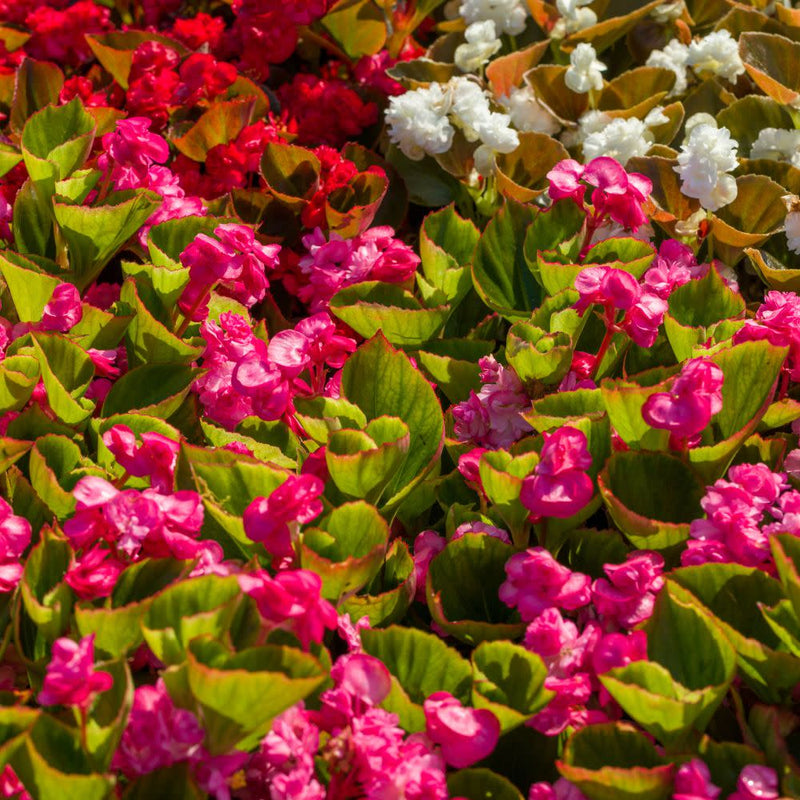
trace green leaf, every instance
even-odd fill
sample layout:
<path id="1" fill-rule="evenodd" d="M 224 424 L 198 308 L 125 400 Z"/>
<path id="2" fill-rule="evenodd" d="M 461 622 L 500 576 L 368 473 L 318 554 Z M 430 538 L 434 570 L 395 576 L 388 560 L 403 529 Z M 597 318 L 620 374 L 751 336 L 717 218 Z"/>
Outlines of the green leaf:
<path id="1" fill-rule="evenodd" d="M 339 613 L 349 613 L 354 622 L 363 617 L 367 617 L 372 627 L 389 625 L 401 621 L 412 602 L 416 589 L 414 562 L 403 539 L 395 539 L 389 548 L 382 568 L 371 584 L 366 587 L 366 592 L 343 600 L 338 607 Z"/>
<path id="2" fill-rule="evenodd" d="M 98 663 L 98 668 L 112 675 L 113 684 L 110 689 L 100 694 L 92 707 L 86 723 L 86 738 L 87 750 L 103 772 L 108 771 L 114 754 L 125 729 L 134 694 L 134 687 L 127 661 L 123 658 L 116 661 Z"/>
<path id="3" fill-rule="evenodd" d="M 87 604 L 78 604 L 74 610 L 75 625 L 79 636 L 84 637 L 91 634 L 95 635 L 95 651 L 117 658 L 130 656 L 143 640 L 141 624 L 149 603 L 146 601 L 141 603 L 135 603 L 117 608 L 97 608 Z"/>
<path id="4" fill-rule="evenodd" d="M 742 296 L 728 287 L 722 279 L 717 270 L 712 268 L 704 277 L 698 280 L 691 280 L 674 290 L 669 298 L 669 314 L 680 324 L 693 327 L 708 327 L 722 320 L 742 317 L 745 310 L 745 303 Z"/>
<path id="5" fill-rule="evenodd" d="M 134 368 L 117 380 L 104 401 L 102 413 L 104 417 L 135 411 L 166 419 L 170 417 L 179 407 L 188 394 L 192 383 L 198 375 L 198 370 L 179 364 L 153 364 Z"/>
<path id="6" fill-rule="evenodd" d="M 103 204 L 91 207 L 70 205 L 60 202 L 54 202 L 53 207 L 56 220 L 69 251 L 69 261 L 75 284 L 81 292 L 94 281 L 107 263 L 141 227 L 162 202 L 162 198 L 155 193 L 141 188 L 133 191 L 112 193 Z"/>
<path id="7" fill-rule="evenodd" d="M 72 608 L 72 590 L 62 581 L 69 566 L 72 551 L 65 539 L 58 539 L 46 528 L 39 543 L 34 546 L 27 558 L 19 586 L 22 603 L 26 612 L 37 628 L 37 637 L 51 643 L 64 634 L 68 627 Z M 44 656 L 44 652 L 36 652 L 34 657 Z"/>
<path id="8" fill-rule="evenodd" d="M 21 322 L 40 323 L 44 308 L 51 298 L 54 290 L 60 283 L 58 278 L 46 274 L 35 268 L 35 263 L 17 254 L 12 255 L 11 251 L 0 251 L 0 270 L 10 293 L 14 307 Z"/>
<path id="9" fill-rule="evenodd" d="M 679 458 L 665 453 L 632 451 L 613 453 L 598 477 L 600 493 L 614 522 L 632 544 L 639 549 L 663 550 L 680 545 L 689 538 L 689 522 L 702 516 L 700 501 L 705 493 L 705 485 L 696 473 Z"/>
<path id="10" fill-rule="evenodd" d="M 573 352 L 572 340 L 568 334 L 560 332 L 548 333 L 527 322 L 518 322 L 511 327 L 506 342 L 506 356 L 510 365 L 523 382 L 538 381 L 548 385 L 558 384 L 570 369 Z"/>
<path id="11" fill-rule="evenodd" d="M 347 55 L 354 60 L 366 55 L 373 55 L 379 52 L 386 42 L 387 27 L 383 11 L 371 0 L 338 0 L 321 20 L 323 26 L 341 46 Z"/>
<path id="12" fill-rule="evenodd" d="M 601 723 L 584 727 L 572 735 L 565 746 L 562 761 L 557 762 L 558 771 L 591 800 L 667 800 L 671 799 L 675 767 L 671 764 L 665 764 L 652 741 L 641 731 L 626 723 Z"/>
<path id="13" fill-rule="evenodd" d="M 0 437 L 0 473 L 4 473 L 26 453 L 31 449 L 33 442 L 27 441 L 20 441 L 12 438 L 4 437 Z"/>
<path id="14" fill-rule="evenodd" d="M 735 564 L 705 564 L 672 571 L 670 578 L 677 585 L 672 587 L 675 596 L 685 602 L 694 602 L 714 614 L 716 621 L 737 652 L 738 666 L 743 678 L 765 702 L 778 703 L 800 680 L 800 661 L 787 653 L 777 651 L 780 641 L 764 617 L 753 614 L 752 610 L 760 604 L 772 606 L 783 600 L 784 595 L 778 582 L 758 569 L 748 568 Z"/>
<path id="15" fill-rule="evenodd" d="M 155 595 L 146 612 L 142 625 L 144 639 L 155 655 L 167 665 L 180 664 L 187 658 L 186 650 L 188 643 L 197 636 L 209 634 L 220 640 L 229 629 L 242 596 L 235 576 L 222 577 L 214 575 L 185 579 L 170 586 Z"/>
<path id="16" fill-rule="evenodd" d="M 740 153 L 749 154 L 753 145 L 761 131 L 766 128 L 788 129 L 793 127 L 791 116 L 781 105 L 771 98 L 750 94 L 736 100 L 717 114 L 716 119 L 719 126 L 728 128 L 732 137 L 739 143 Z"/>
<path id="17" fill-rule="evenodd" d="M 453 204 L 427 215 L 423 221 L 420 231 L 420 254 L 422 261 L 422 270 L 426 278 L 434 285 L 441 288 L 447 273 L 452 270 L 469 266 L 480 236 L 479 232 L 472 222 L 460 217 Z"/>
<path id="18" fill-rule="evenodd" d="M 256 99 L 250 95 L 232 100 L 215 100 L 190 129 L 183 135 L 172 139 L 172 142 L 180 152 L 195 161 L 204 162 L 210 150 L 215 146 L 226 144 L 236 139 L 243 129 L 253 121 Z"/>
<path id="19" fill-rule="evenodd" d="M 386 507 L 396 505 L 425 474 L 439 457 L 443 445 L 444 423 L 440 405 L 431 386 L 405 355 L 393 349 L 382 335 L 378 334 L 360 347 L 347 361 L 342 372 L 342 393 L 349 400 L 361 408 L 369 421 L 384 416 L 398 417 L 408 426 L 410 437 L 409 455 L 386 490 Z M 365 380 L 364 376 L 370 376 L 370 380 Z"/>
<path id="20" fill-rule="evenodd" d="M 463 769 L 449 774 L 447 780 L 448 791 L 451 797 L 462 797 L 468 800 L 523 800 L 522 796 L 517 788 L 506 778 L 485 768 L 473 768 L 471 769 Z"/>
<path id="21" fill-rule="evenodd" d="M 392 626 L 383 630 L 369 629 L 362 630 L 362 645 L 365 652 L 379 659 L 393 676 L 393 691 L 382 704 L 385 709 L 398 714 L 401 726 L 409 732 L 426 730 L 422 705 L 425 699 L 437 691 L 447 691 L 463 703 L 468 703 L 472 681 L 472 671 L 469 663 L 434 634 L 411 628 Z"/>
<path id="22" fill-rule="evenodd" d="M 362 336 L 368 338 L 381 331 L 391 344 L 403 346 L 418 346 L 434 337 L 444 326 L 450 312 L 449 305 L 436 308 L 424 308 L 412 294 L 398 286 L 379 281 L 369 281 L 341 289 L 331 300 L 330 306 L 332 313 Z"/>
<path id="23" fill-rule="evenodd" d="M 539 400 L 534 401 L 532 410 L 523 413 L 523 417 L 539 432 L 548 431 L 555 427 L 560 427 L 567 420 L 588 416 L 600 418 L 605 412 L 605 405 L 601 391 L 597 389 L 580 389 L 568 392 L 557 392 L 550 394 Z"/>
<path id="24" fill-rule="evenodd" d="M 40 365 L 37 359 L 27 355 L 7 356 L 0 364 L 0 414 L 21 409 L 28 401 L 39 379 L 40 373 Z"/>
<path id="25" fill-rule="evenodd" d="M 299 210 L 312 197 L 318 186 L 321 163 L 311 150 L 299 146 L 280 143 L 267 143 L 261 161 L 261 173 L 273 195 L 294 210 Z"/>
<path id="26" fill-rule="evenodd" d="M 55 253 L 50 195 L 40 189 L 38 191 L 31 179 L 27 179 L 18 192 L 14 201 L 12 226 L 15 246 L 22 253 L 41 256 L 54 256 Z"/>
<path id="27" fill-rule="evenodd" d="M 426 590 L 428 605 L 435 622 L 448 633 L 469 644 L 476 644 L 482 641 L 515 638 L 521 634 L 525 626 L 515 620 L 515 614 L 498 598 L 498 589 L 506 579 L 505 564 L 514 551 L 511 546 L 494 537 L 484 534 L 469 533 L 450 543 L 430 562 Z"/>
<path id="28" fill-rule="evenodd" d="M 780 581 L 786 595 L 790 601 L 796 615 L 800 617 L 800 542 L 792 534 L 778 534 L 770 537 L 770 545 Z"/>
<path id="29" fill-rule="evenodd" d="M 34 113 L 50 104 L 57 104 L 59 95 L 64 83 L 64 73 L 54 64 L 29 58 L 25 58 L 16 71 L 13 100 L 9 117 L 10 128 L 16 132 L 20 132 Z"/>
<path id="30" fill-rule="evenodd" d="M 32 337 L 36 354 L 40 364 L 42 378 L 47 395 L 48 403 L 58 418 L 68 425 L 80 425 L 89 417 L 94 409 L 94 403 L 84 398 L 84 394 L 94 376 L 94 366 L 88 354 L 79 346 L 63 335 L 54 334 L 34 333 Z"/>
<path id="31" fill-rule="evenodd" d="M 606 379 L 602 381 L 600 391 L 611 425 L 628 446 L 635 449 L 661 449 L 667 446 L 668 436 L 666 431 L 651 428 L 642 416 L 642 408 L 650 395 L 665 390 L 668 385 L 664 382 L 655 382 L 642 385 L 628 381 Z M 663 373 L 657 373 L 654 377 L 661 378 Z"/>
<path id="32" fill-rule="evenodd" d="M 544 681 L 547 676 L 547 669 L 539 656 L 518 645 L 505 641 L 496 641 L 481 643 L 472 654 L 474 677 L 472 700 L 476 708 L 489 708 L 500 721 L 504 733 L 523 723 L 545 706 L 555 694 L 544 688 Z"/>
<path id="33" fill-rule="evenodd" d="M 170 363 L 190 363 L 197 360 L 203 351 L 203 347 L 190 345 L 175 335 L 169 330 L 150 313 L 140 298 L 135 281 L 129 278 L 123 284 L 120 296 L 121 301 L 128 304 L 134 311 L 134 315 L 126 331 L 129 362 L 132 368 L 141 364 Z"/>
<path id="34" fill-rule="evenodd" d="M 71 491 L 81 474 L 71 475 L 81 461 L 80 448 L 65 436 L 49 435 L 37 439 L 30 454 L 29 469 L 31 484 L 40 497 L 59 520 L 65 519 L 74 512 L 76 502 Z"/>
<path id="35" fill-rule="evenodd" d="M 326 673 L 319 661 L 309 654 L 287 646 L 267 645 L 234 653 L 207 635 L 192 642 L 187 653 L 186 677 L 190 691 L 199 704 L 207 737 L 207 746 L 213 756 L 229 752 L 237 744 L 246 750 L 257 744 L 266 735 L 274 718 L 313 692 L 325 679 Z"/>
<path id="36" fill-rule="evenodd" d="M 49 105 L 32 115 L 27 122 L 21 136 L 21 149 L 29 176 L 36 188 L 49 198 L 55 191 L 55 183 L 66 178 L 82 165 L 90 151 L 94 139 L 95 121 L 85 110 L 80 100 L 76 98 L 62 106 Z"/>
<path id="37" fill-rule="evenodd" d="M 541 292 L 527 264 L 524 252 L 525 232 L 539 212 L 536 207 L 520 205 L 508 199 L 487 225 L 477 245 L 472 266 L 473 283 L 482 300 L 491 308 L 511 320 L 525 319 L 541 302 Z"/>
<path id="38" fill-rule="evenodd" d="M 334 232 L 343 237 L 348 238 L 363 233 L 371 224 L 388 191 L 388 178 L 376 172 L 360 172 L 350 179 L 347 184 L 337 187 L 327 195 L 324 208 L 329 232 Z"/>
<path id="39" fill-rule="evenodd" d="M 325 454 L 326 462 L 331 478 L 339 490 L 352 497 L 361 498 L 377 504 L 385 488 L 408 456 L 410 441 L 408 426 L 398 418 L 386 416 L 371 420 L 363 431 L 348 429 L 331 432 Z"/>
<path id="40" fill-rule="evenodd" d="M 389 537 L 389 527 L 375 508 L 364 502 L 353 502 L 339 506 L 317 523 L 316 527 L 308 528 L 303 532 L 300 557 L 303 568 L 310 569 L 318 574 L 322 580 L 322 595 L 328 599 L 338 601 L 342 595 L 355 593 L 369 583 L 375 576 L 380 568 L 386 553 Z"/>

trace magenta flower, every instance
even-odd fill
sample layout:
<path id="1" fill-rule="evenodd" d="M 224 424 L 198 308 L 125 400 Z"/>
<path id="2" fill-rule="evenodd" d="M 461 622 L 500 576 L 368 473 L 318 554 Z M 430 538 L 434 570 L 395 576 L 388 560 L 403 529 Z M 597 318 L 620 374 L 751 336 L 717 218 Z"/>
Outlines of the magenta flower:
<path id="1" fill-rule="evenodd" d="M 32 796 L 27 791 L 11 765 L 7 764 L 0 775 L 0 795 L 4 798 L 13 798 L 13 800 L 32 800 Z"/>
<path id="2" fill-rule="evenodd" d="M 672 800 L 716 800 L 722 790 L 712 783 L 709 770 L 706 764 L 700 758 L 694 758 L 680 766 L 675 778 Z"/>
<path id="3" fill-rule="evenodd" d="M 54 289 L 50 299 L 44 308 L 40 325 L 41 329 L 45 331 L 67 332 L 82 319 L 82 311 L 80 294 L 74 285 L 66 283 L 61 283 Z"/>
<path id="4" fill-rule="evenodd" d="M 8 593 L 14 590 L 22 577 L 23 569 L 21 558 L 24 552 L 31 543 L 31 525 L 25 518 L 15 515 L 10 505 L 4 499 L 0 498 L 0 593 Z"/>
<path id="5" fill-rule="evenodd" d="M 431 694 L 423 703 L 426 722 L 426 732 L 431 741 L 441 746 L 443 757 L 447 763 L 457 768 L 465 768 L 485 758 L 492 753 L 498 741 L 501 729 L 500 723 L 492 712 L 486 709 L 474 709 L 462 706 L 458 700 L 446 691 Z"/>
<path id="6" fill-rule="evenodd" d="M 605 564 L 604 569 L 609 579 L 601 578 L 596 580 L 592 586 L 592 601 L 597 611 L 605 621 L 612 622 L 623 628 L 631 628 L 651 616 L 657 594 L 663 586 L 662 572 L 664 565 L 663 556 L 651 551 L 636 551 L 629 554 L 625 562 L 621 564 Z"/>
<path id="7" fill-rule="evenodd" d="M 426 593 L 426 581 L 430 563 L 436 555 L 442 551 L 448 542 L 444 538 L 431 529 L 418 534 L 414 541 L 413 554 L 416 589 L 415 600 L 425 603 Z"/>
<path id="8" fill-rule="evenodd" d="M 526 648 L 540 656 L 547 667 L 549 676 L 559 678 L 567 678 L 587 668 L 593 650 L 601 634 L 598 624 L 590 622 L 579 635 L 577 626 L 571 621 L 564 619 L 558 608 L 550 607 L 541 612 L 530 624 L 526 631 L 524 642 Z"/>
<path id="9" fill-rule="evenodd" d="M 131 475 L 137 477 L 150 476 L 153 488 L 160 492 L 167 493 L 172 491 L 174 483 L 174 471 L 180 446 L 178 442 L 155 432 L 146 432 L 141 435 L 141 444 L 137 444 L 136 437 L 132 430 L 125 425 L 119 424 L 110 428 L 103 436 L 103 441 L 122 467 Z"/>
<path id="10" fill-rule="evenodd" d="M 738 778 L 736 791 L 729 796 L 729 800 L 776 800 L 779 796 L 777 774 L 773 768 L 755 764 L 751 764 L 743 768 Z"/>
<path id="11" fill-rule="evenodd" d="M 695 358 L 684 363 L 680 374 L 675 378 L 669 391 L 654 393 L 646 401 L 642 409 L 642 417 L 651 427 L 668 430 L 678 440 L 686 441 L 700 433 L 707 427 L 712 417 L 722 409 L 722 388 L 724 376 L 722 370 L 707 358 Z"/>
<path id="12" fill-rule="evenodd" d="M 293 554 L 293 546 L 291 528 L 311 521 L 323 511 L 323 505 L 320 499 L 325 487 L 323 482 L 316 476 L 308 475 L 290 476 L 267 497 L 256 497 L 244 511 L 243 518 L 245 533 L 251 540 L 263 543 L 268 552 L 279 559 Z"/>
<path id="13" fill-rule="evenodd" d="M 531 511 L 533 520 L 545 517 L 567 518 L 578 512 L 590 501 L 594 491 L 593 481 L 584 471 L 592 465 L 585 435 L 579 430 L 570 426 L 563 426 L 551 434 L 545 433 L 539 462 L 532 475 L 524 479 L 519 501 Z"/>
<path id="14" fill-rule="evenodd" d="M 523 621 L 530 622 L 547 609 L 553 607 L 568 610 L 575 610 L 587 604 L 590 599 L 590 589 L 591 579 L 583 573 L 573 572 L 555 560 L 549 552 L 540 546 L 512 555 L 505 566 L 507 580 L 500 586 L 499 597 L 508 606 L 518 608 Z"/>
<path id="15" fill-rule="evenodd" d="M 91 634 L 76 642 L 63 636 L 53 643 L 51 660 L 48 665 L 42 688 L 37 697 L 37 701 L 42 705 L 62 705 L 75 706 L 85 713 L 96 695 L 111 688 L 113 681 L 111 673 L 94 670 L 94 642 L 95 634 Z"/>
<path id="16" fill-rule="evenodd" d="M 652 347 L 656 340 L 660 326 L 668 309 L 668 302 L 656 294 L 648 292 L 643 292 L 636 303 L 627 311 L 620 326 L 638 346 L 647 348 Z"/>
<path id="17" fill-rule="evenodd" d="M 286 628 L 295 634 L 304 648 L 308 649 L 311 642 L 321 643 L 325 629 L 336 630 L 338 618 L 333 605 L 321 598 L 320 591 L 323 583 L 317 574 L 308 570 L 299 569 L 281 572 L 273 579 L 265 570 L 258 570 L 250 574 L 240 574 L 238 579 L 241 590 L 253 598 L 263 619 L 272 626 Z"/>
<path id="18" fill-rule="evenodd" d="M 641 293 L 641 288 L 636 278 L 626 270 L 605 266 L 594 266 L 583 269 L 575 279 L 574 286 L 581 296 L 574 308 L 582 315 L 591 304 L 598 304 L 603 306 L 609 314 L 617 309 L 626 310 L 632 308 L 639 300 Z"/>
<path id="19" fill-rule="evenodd" d="M 586 187 L 581 182 L 584 171 L 583 165 L 573 159 L 565 159 L 556 164 L 546 175 L 550 184 L 548 193 L 553 201 L 569 198 L 573 199 L 577 204 L 582 205 Z"/>
<path id="20" fill-rule="evenodd" d="M 198 754 L 205 734 L 198 720 L 192 712 L 175 706 L 160 677 L 156 684 L 139 686 L 135 691 L 133 705 L 118 748 L 112 762 L 112 768 L 121 771 L 129 778 L 137 777 L 191 758 Z"/>

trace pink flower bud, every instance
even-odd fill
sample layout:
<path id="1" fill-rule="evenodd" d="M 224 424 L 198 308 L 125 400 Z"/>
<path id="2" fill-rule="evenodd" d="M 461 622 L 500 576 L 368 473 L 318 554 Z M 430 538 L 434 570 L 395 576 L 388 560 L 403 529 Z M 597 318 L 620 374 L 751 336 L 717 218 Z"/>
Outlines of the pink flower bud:
<path id="1" fill-rule="evenodd" d="M 501 729 L 500 723 L 492 712 L 486 709 L 478 709 L 466 708 L 448 692 L 436 692 L 428 697 L 423 704 L 426 722 L 426 732 L 431 741 L 441 746 L 442 755 L 447 763 L 457 768 L 465 768 L 485 758 L 492 753 L 498 741 Z"/>

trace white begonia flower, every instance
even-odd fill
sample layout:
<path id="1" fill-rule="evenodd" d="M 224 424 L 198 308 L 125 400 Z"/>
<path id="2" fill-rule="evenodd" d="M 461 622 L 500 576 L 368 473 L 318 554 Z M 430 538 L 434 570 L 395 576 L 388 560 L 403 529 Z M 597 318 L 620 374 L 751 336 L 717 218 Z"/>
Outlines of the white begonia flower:
<path id="1" fill-rule="evenodd" d="M 583 142 L 583 150 L 584 162 L 600 156 L 608 156 L 617 160 L 624 166 L 631 157 L 646 155 L 652 143 L 652 135 L 649 142 L 646 136 L 648 129 L 644 122 L 634 117 L 628 119 L 614 118 L 604 129 L 589 134 Z"/>
<path id="2" fill-rule="evenodd" d="M 584 29 L 593 25 L 597 22 L 597 15 L 592 9 L 584 7 L 592 0 L 556 0 L 556 6 L 561 16 L 550 33 L 551 38 L 562 39 L 567 35 Z"/>
<path id="3" fill-rule="evenodd" d="M 655 21 L 661 24 L 665 24 L 677 19 L 681 16 L 685 8 L 684 0 L 674 0 L 674 2 L 666 2 L 656 7 L 651 13 L 651 18 Z"/>
<path id="4" fill-rule="evenodd" d="M 385 116 L 390 139 L 411 160 L 420 160 L 427 154 L 432 155 L 446 152 L 450 149 L 455 131 L 448 118 L 451 101 L 449 93 L 445 92 L 440 84 L 434 83 L 427 87 L 419 88 L 391 98 Z"/>
<path id="5" fill-rule="evenodd" d="M 678 166 L 674 168 L 682 180 L 681 191 L 685 196 L 698 199 L 703 207 L 710 211 L 715 211 L 731 202 L 736 198 L 738 190 L 735 179 L 727 173 L 735 169 L 738 165 L 737 153 L 738 143 L 731 138 L 730 131 L 725 127 L 719 128 L 706 124 L 699 124 L 692 129 L 688 142 L 684 143 L 678 156 Z"/>
<path id="6" fill-rule="evenodd" d="M 614 158 L 624 166 L 632 157 L 645 155 L 656 140 L 650 128 L 669 122 L 668 118 L 663 114 L 663 107 L 655 106 L 643 120 L 632 118 L 625 119 L 619 118 L 609 119 L 606 115 L 587 117 L 586 125 L 595 128 L 583 138 L 583 153 L 585 161 L 604 155 Z M 587 115 L 581 118 L 582 126 Z"/>
<path id="7" fill-rule="evenodd" d="M 684 126 L 684 143 L 688 142 L 691 135 L 692 130 L 699 125 L 708 125 L 712 127 L 718 127 L 716 120 L 712 115 L 706 112 L 697 112 L 686 119 Z"/>
<path id="8" fill-rule="evenodd" d="M 454 58 L 455 64 L 464 72 L 474 72 L 480 69 L 501 47 L 502 43 L 496 35 L 495 23 L 491 20 L 479 21 L 468 26 L 465 32 L 466 43 L 460 45 L 456 48 Z"/>
<path id="9" fill-rule="evenodd" d="M 521 0 L 463 0 L 458 10 L 462 18 L 466 21 L 467 25 L 487 20 L 494 21 L 498 34 L 518 35 L 524 31 L 527 19 L 527 11 Z"/>
<path id="10" fill-rule="evenodd" d="M 771 128 L 766 128 L 761 130 L 751 149 L 750 157 L 754 159 L 766 159 L 784 161 L 789 161 L 794 167 L 800 167 L 800 131 Z"/>
<path id="11" fill-rule="evenodd" d="M 566 148 L 571 148 L 583 143 L 590 134 L 601 131 L 614 119 L 606 113 L 598 110 L 588 110 L 579 118 L 577 127 L 565 129 L 559 138 Z"/>
<path id="12" fill-rule="evenodd" d="M 579 43 L 570 55 L 570 65 L 565 75 L 565 84 L 573 91 L 577 93 L 585 93 L 591 90 L 600 90 L 604 87 L 602 73 L 608 67 L 597 59 L 595 50 L 589 43 Z"/>
<path id="13" fill-rule="evenodd" d="M 684 93 L 687 88 L 687 79 L 686 68 L 688 59 L 689 49 L 686 45 L 681 44 L 677 39 L 673 39 L 661 50 L 655 50 L 650 53 L 646 62 L 646 66 L 658 67 L 672 70 L 677 78 L 668 96 L 671 96 Z"/>
<path id="14" fill-rule="evenodd" d="M 510 96 L 500 96 L 499 101 L 510 115 L 511 122 L 518 131 L 529 132 L 540 132 L 552 135 L 558 132 L 561 126 L 559 122 L 549 109 L 540 102 L 530 86 L 525 86 L 520 88 L 512 88 Z"/>
<path id="15" fill-rule="evenodd" d="M 795 253 L 800 254 L 800 212 L 794 212 L 787 214 L 785 220 L 785 228 L 787 239 L 788 248 Z"/>
<path id="16" fill-rule="evenodd" d="M 722 77 L 731 82 L 735 83 L 738 77 L 746 71 L 739 55 L 738 44 L 729 31 L 724 30 L 714 31 L 698 41 L 694 41 L 689 45 L 687 63 L 700 75 L 708 73 Z"/>

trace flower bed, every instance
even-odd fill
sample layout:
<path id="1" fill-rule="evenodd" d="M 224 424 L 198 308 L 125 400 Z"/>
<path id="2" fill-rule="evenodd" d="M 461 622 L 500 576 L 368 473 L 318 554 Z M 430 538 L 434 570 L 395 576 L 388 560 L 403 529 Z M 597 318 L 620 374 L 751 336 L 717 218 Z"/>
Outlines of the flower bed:
<path id="1" fill-rule="evenodd" d="M 800 392 L 800 76 L 800 10 L 780 2 L 577 0 L 225 0 L 0 0 L 0 798 L 173 798 L 256 800 L 611 800 L 750 800 L 800 796 Z"/>

